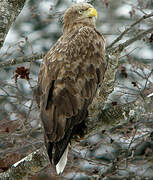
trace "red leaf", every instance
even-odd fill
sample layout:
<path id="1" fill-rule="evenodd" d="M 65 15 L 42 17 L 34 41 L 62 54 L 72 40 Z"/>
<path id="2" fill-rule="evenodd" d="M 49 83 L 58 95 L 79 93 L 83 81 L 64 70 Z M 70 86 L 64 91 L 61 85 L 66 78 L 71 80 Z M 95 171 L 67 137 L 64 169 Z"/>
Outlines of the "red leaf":
<path id="1" fill-rule="evenodd" d="M 5 129 L 5 132 L 9 133 L 9 128 L 7 126 Z"/>
<path id="2" fill-rule="evenodd" d="M 131 82 L 135 88 L 137 86 L 136 82 Z"/>
<path id="3" fill-rule="evenodd" d="M 152 33 L 149 39 L 150 43 L 152 43 L 153 41 L 153 35 Z"/>

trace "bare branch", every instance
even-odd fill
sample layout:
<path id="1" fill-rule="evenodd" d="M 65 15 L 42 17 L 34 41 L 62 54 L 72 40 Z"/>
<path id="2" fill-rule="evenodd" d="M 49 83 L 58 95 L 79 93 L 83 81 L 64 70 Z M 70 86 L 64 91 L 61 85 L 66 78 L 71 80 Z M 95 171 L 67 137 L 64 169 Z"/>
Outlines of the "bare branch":
<path id="1" fill-rule="evenodd" d="M 153 16 L 153 13 L 150 14 L 146 15 L 145 15 L 139 19 L 135 22 L 130 25 L 129 28 L 128 28 L 121 33 L 120 36 L 117 37 L 107 48 L 109 49 L 115 44 L 122 39 L 122 38 L 127 32 L 131 30 L 131 28 L 132 28 L 139 23 L 144 20 Z"/>
<path id="2" fill-rule="evenodd" d="M 153 30 L 153 28 L 151 28 L 147 30 L 140 33 L 136 36 L 130 39 L 123 43 L 118 45 L 117 47 L 111 48 L 107 47 L 107 50 L 108 54 L 111 54 L 115 52 L 115 53 L 119 53 L 125 48 L 134 42 L 141 39 L 142 38 L 146 35 L 152 32 Z M 2 68 L 14 65 L 23 63 L 37 61 L 35 60 L 42 59 L 45 55 L 45 53 L 40 53 L 42 54 L 36 54 L 32 56 L 28 57 L 22 57 L 16 58 L 3 62 L 0 63 L 0 68 Z"/>
<path id="3" fill-rule="evenodd" d="M 121 44 L 120 44 L 117 46 L 113 48 L 107 48 L 107 52 L 111 54 L 112 53 L 119 53 L 125 48 L 134 42 L 141 39 L 146 35 L 152 32 L 153 31 L 153 27 L 151 28 L 150 28 L 147 30 L 140 33 L 134 37 L 128 40 Z"/>
<path id="4" fill-rule="evenodd" d="M 40 53 L 42 54 L 35 54 L 29 57 L 22 57 L 14 58 L 10 60 L 3 62 L 0 63 L 0 68 L 2 68 L 10 66 L 19 64 L 29 62 L 33 62 L 37 60 L 42 59 L 45 55 L 45 53 Z"/>
<path id="5" fill-rule="evenodd" d="M 0 63 L 0 68 L 2 68 L 14 65 L 23 63 L 37 61 L 35 60 L 42 59 L 45 55 L 45 53 L 40 53 L 42 54 L 36 54 L 32 56 L 28 57 L 22 57 L 16 58 L 3 62 Z M 141 39 L 142 38 L 147 34 L 151 33 L 153 30 L 153 28 L 151 28 L 147 30 L 140 33 L 136 36 L 130 39 L 123 43 L 118 45 L 117 47 L 111 48 L 108 47 L 107 50 L 108 54 L 111 54 L 115 52 L 115 53 L 119 53 L 125 48 L 134 42 Z"/>

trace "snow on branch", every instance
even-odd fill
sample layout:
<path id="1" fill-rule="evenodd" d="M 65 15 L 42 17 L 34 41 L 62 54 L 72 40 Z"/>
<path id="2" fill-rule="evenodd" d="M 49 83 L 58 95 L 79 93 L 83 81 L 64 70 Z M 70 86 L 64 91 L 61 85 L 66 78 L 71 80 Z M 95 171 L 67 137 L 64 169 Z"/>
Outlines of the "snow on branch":
<path id="1" fill-rule="evenodd" d="M 9 170 L 3 173 L 0 173 L 0 180 L 4 180 L 8 179 L 15 180 L 20 180 L 24 179 L 29 176 L 35 175 L 38 171 L 39 172 L 46 167 L 49 163 L 48 157 L 47 154 L 45 147 L 43 147 L 37 150 L 38 151 L 33 152 L 13 165 Z"/>

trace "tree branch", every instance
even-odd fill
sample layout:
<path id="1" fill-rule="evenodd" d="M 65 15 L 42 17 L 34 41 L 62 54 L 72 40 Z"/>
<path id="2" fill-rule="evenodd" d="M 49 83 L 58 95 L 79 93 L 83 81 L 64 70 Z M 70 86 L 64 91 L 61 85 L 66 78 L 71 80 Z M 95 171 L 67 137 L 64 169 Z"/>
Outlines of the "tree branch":
<path id="1" fill-rule="evenodd" d="M 117 46 L 113 48 L 107 48 L 107 52 L 110 54 L 115 53 L 119 53 L 125 48 L 134 42 L 138 40 L 140 40 L 146 35 L 152 32 L 153 31 L 153 27 L 149 29 L 140 33 L 134 37 L 128 40 L 121 44 L 120 44 Z"/>
<path id="2" fill-rule="evenodd" d="M 49 163 L 47 152 L 45 147 L 43 147 L 38 150 L 30 154 L 18 162 L 13 165 L 9 170 L 3 173 L 0 173 L 0 180 L 4 180 L 8 179 L 15 180 L 24 180 L 26 177 L 34 175 L 38 172 L 39 172 L 46 167 Z"/>
<path id="3" fill-rule="evenodd" d="M 107 48 L 109 49 L 115 44 L 122 39 L 122 38 L 127 32 L 131 30 L 131 28 L 132 28 L 139 23 L 144 20 L 153 16 L 153 13 L 150 14 L 146 15 L 145 15 L 139 19 L 135 22 L 131 24 L 129 28 L 125 29 L 120 35 L 120 36 L 117 37 Z"/>
<path id="4" fill-rule="evenodd" d="M 107 54 L 118 53 L 119 53 L 125 48 L 136 41 L 141 39 L 146 35 L 152 32 L 153 31 L 153 27 L 149 29 L 140 33 L 136 36 L 130 39 L 123 43 L 122 43 L 115 47 L 111 48 L 109 48 L 109 46 L 105 49 L 107 49 Z M 45 55 L 45 53 L 40 53 L 42 54 L 34 54 L 33 56 L 27 57 L 20 57 L 16 58 L 3 62 L 0 63 L 0 68 L 8 67 L 9 66 L 23 63 L 35 61 L 39 59 L 42 59 Z"/>
<path id="5" fill-rule="evenodd" d="M 9 170 L 3 173 L 0 173 L 0 180 L 4 180 L 8 179 L 15 180 L 24 180 L 28 178 L 30 176 L 34 175 L 44 169 L 48 166 L 50 162 L 49 161 L 47 152 L 45 147 L 44 146 L 42 147 L 34 152 L 33 152 L 13 165 L 12 166 Z M 86 124 L 87 128 L 85 132 L 85 138 L 86 138 L 96 133 L 96 134 L 101 131 L 101 127 L 103 126 L 104 122 L 114 123 L 115 122 L 119 120 L 117 119 L 121 119 L 121 113 L 124 119 L 123 112 L 129 112 L 130 108 L 133 107 L 130 103 L 129 105 L 126 105 L 126 107 L 122 107 L 122 110 L 119 106 L 115 106 L 106 110 L 100 111 L 102 112 L 95 117 L 91 117 L 87 119 L 86 120 Z M 71 142 L 75 145 L 75 139 Z M 107 132 L 112 131 L 111 129 L 107 129 Z"/>
<path id="6" fill-rule="evenodd" d="M 10 67 L 8 66 L 10 66 L 19 64 L 29 62 L 33 62 L 37 60 L 42 59 L 45 55 L 45 53 L 40 53 L 42 54 L 35 54 L 29 57 L 22 57 L 14 58 L 10 60 L 6 61 L 0 63 L 0 68 Z"/>
<path id="7" fill-rule="evenodd" d="M 140 33 L 136 36 L 130 39 L 125 42 L 120 44 L 117 46 L 113 48 L 109 48 L 109 46 L 105 49 L 107 49 L 107 54 L 118 53 L 119 53 L 125 48 L 136 41 L 141 39 L 146 35 L 152 32 L 153 31 L 153 27 L 149 29 Z M 35 61 L 39 59 L 42 59 L 45 55 L 45 53 L 40 53 L 42 54 L 36 54 L 32 56 L 28 57 L 20 57 L 16 58 L 3 62 L 0 63 L 0 68 L 8 67 L 9 66 L 23 63 Z"/>
<path id="8" fill-rule="evenodd" d="M 6 36 L 12 24 L 16 19 L 17 15 L 18 16 L 22 9 L 24 5 L 26 0 L 0 0 L 0 48 L 2 47 Z"/>

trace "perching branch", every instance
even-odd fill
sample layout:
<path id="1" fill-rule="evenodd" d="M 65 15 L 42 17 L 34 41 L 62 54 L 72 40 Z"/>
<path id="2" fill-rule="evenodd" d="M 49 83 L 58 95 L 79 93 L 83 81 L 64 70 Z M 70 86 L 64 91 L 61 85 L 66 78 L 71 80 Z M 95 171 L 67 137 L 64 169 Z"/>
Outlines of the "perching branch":
<path id="1" fill-rule="evenodd" d="M 46 149 L 44 146 L 42 147 L 34 152 L 33 152 L 13 165 L 9 170 L 3 173 L 0 173 L 0 180 L 4 180 L 8 179 L 15 180 L 25 180 L 29 178 L 27 177 L 34 175 L 44 169 L 48 166 L 50 162 L 49 161 Z M 104 110 L 100 115 L 99 113 L 97 117 L 94 117 L 94 121 L 91 116 L 90 118 L 86 120 L 87 129 L 86 130 L 85 136 L 86 138 L 96 133 L 98 133 L 103 125 L 104 121 L 112 121 L 120 119 L 122 113 L 122 118 L 124 118 L 123 115 L 123 111 L 126 112 L 127 112 L 130 110 L 131 106 L 131 104 L 129 104 L 121 110 L 122 109 L 118 106 L 113 107 L 108 109 L 110 110 Z M 108 129 L 107 132 L 111 131 L 111 129 Z M 74 143 L 75 143 L 75 141 L 71 141 Z M 121 109 L 120 110 L 120 111 L 117 110 Z"/>
<path id="2" fill-rule="evenodd" d="M 0 173 L 0 180 L 5 180 L 9 179 L 14 180 L 23 180 L 27 179 L 28 175 L 29 176 L 35 175 L 38 171 L 39 172 L 46 167 L 49 163 L 48 157 L 47 154 L 45 147 L 43 147 L 38 150 L 34 152 L 33 152 L 18 162 L 13 165 L 9 170 L 3 173 Z"/>

